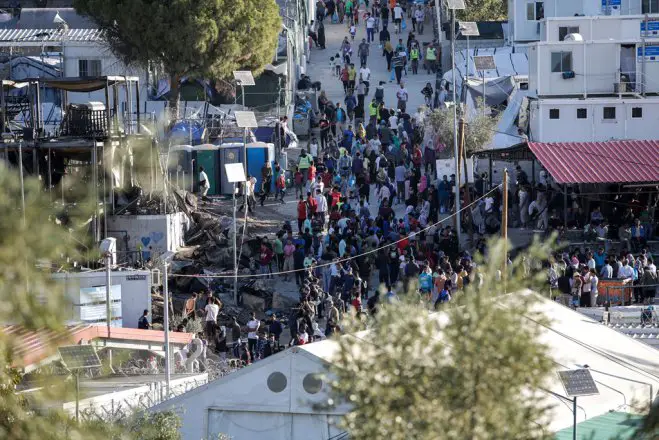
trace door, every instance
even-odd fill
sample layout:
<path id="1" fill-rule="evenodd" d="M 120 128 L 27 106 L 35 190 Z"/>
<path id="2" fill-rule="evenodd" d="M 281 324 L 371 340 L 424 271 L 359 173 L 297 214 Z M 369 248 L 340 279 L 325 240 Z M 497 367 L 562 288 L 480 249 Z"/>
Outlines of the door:
<path id="1" fill-rule="evenodd" d="M 197 175 L 199 172 L 200 167 L 203 167 L 209 179 L 210 189 L 209 187 L 208 195 L 213 195 L 217 194 L 217 190 L 218 188 L 216 176 L 217 176 L 216 164 L 216 160 L 217 150 L 199 150 L 197 153 Z"/>
<path id="2" fill-rule="evenodd" d="M 221 152 L 221 167 L 220 171 L 221 179 L 221 194 L 232 194 L 232 190 L 233 184 L 228 182 L 225 170 L 225 164 L 241 163 L 241 151 L 242 147 L 224 147 L 220 150 Z"/>
<path id="3" fill-rule="evenodd" d="M 621 45 L 620 50 L 620 66 L 619 70 L 621 75 L 620 82 L 628 82 L 626 89 L 628 92 L 636 89 L 635 85 L 636 83 L 636 50 L 634 45 Z M 622 79 L 623 74 L 626 78 L 626 80 Z"/>

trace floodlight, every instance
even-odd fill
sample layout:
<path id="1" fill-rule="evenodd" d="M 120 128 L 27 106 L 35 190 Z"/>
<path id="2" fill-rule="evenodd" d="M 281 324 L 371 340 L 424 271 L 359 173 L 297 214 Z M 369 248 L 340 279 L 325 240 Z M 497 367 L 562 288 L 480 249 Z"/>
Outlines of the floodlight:
<path id="1" fill-rule="evenodd" d="M 466 9 L 465 1 L 463 0 L 446 0 L 448 9 L 455 10 L 462 10 Z"/>

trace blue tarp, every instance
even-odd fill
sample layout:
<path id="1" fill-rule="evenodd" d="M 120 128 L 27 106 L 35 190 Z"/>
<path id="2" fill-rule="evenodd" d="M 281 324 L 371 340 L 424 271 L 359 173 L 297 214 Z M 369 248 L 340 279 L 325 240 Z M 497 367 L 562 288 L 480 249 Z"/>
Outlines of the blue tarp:
<path id="1" fill-rule="evenodd" d="M 182 139 L 186 144 L 197 145 L 202 143 L 203 134 L 204 130 L 202 124 L 199 122 L 182 121 L 175 124 L 170 131 L 169 135 L 170 139 Z"/>

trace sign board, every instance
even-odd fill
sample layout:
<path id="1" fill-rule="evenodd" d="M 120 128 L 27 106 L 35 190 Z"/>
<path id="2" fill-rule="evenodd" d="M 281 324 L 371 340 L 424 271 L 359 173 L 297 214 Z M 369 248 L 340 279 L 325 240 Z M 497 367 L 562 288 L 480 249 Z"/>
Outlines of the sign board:
<path id="1" fill-rule="evenodd" d="M 559 371 L 558 374 L 568 396 L 572 397 L 581 396 L 598 395 L 599 391 L 590 371 L 587 369 L 578 369 L 576 370 L 569 370 Z"/>
<path id="2" fill-rule="evenodd" d="M 453 10 L 462 10 L 466 9 L 465 1 L 463 0 L 447 0 L 447 5 L 448 9 Z"/>
<path id="3" fill-rule="evenodd" d="M 450 174 L 456 174 L 457 179 L 457 174 L 455 171 L 455 166 L 454 159 L 437 159 L 436 162 L 436 168 L 437 178 L 440 182 L 445 174 L 450 182 Z M 474 179 L 473 176 L 473 158 L 467 158 L 467 170 L 469 174 L 469 181 L 473 184 Z M 460 185 L 464 185 L 465 181 L 464 176 L 464 164 L 460 164 L 462 168 L 460 172 Z"/>
<path id="4" fill-rule="evenodd" d="M 645 45 L 645 57 L 643 55 L 644 47 L 637 47 L 637 62 L 643 62 L 644 58 L 646 62 L 659 62 L 659 45 Z"/>
<path id="5" fill-rule="evenodd" d="M 659 21 L 647 21 L 647 30 L 646 28 L 646 24 L 643 20 L 640 24 L 640 37 L 659 37 Z"/>
<path id="6" fill-rule="evenodd" d="M 476 71 L 495 70 L 497 65 L 495 64 L 494 57 L 490 55 L 484 56 L 474 56 L 473 59 Z"/>
<path id="7" fill-rule="evenodd" d="M 74 305 L 80 308 L 79 320 L 89 324 L 100 323 L 105 323 L 107 320 L 106 295 L 106 286 L 82 288 L 80 290 L 79 303 Z M 122 304 L 121 285 L 113 285 L 110 290 L 111 314 L 112 317 L 111 326 L 118 327 L 122 327 Z"/>
<path id="8" fill-rule="evenodd" d="M 606 8 L 607 6 L 612 7 L 612 6 L 616 6 L 620 7 L 621 5 L 621 0 L 601 0 L 601 3 L 602 7 Z"/>
<path id="9" fill-rule="evenodd" d="M 239 183 L 247 181 L 245 174 L 244 168 L 242 163 L 231 163 L 229 164 L 225 164 L 225 168 L 227 180 L 230 183 Z"/>

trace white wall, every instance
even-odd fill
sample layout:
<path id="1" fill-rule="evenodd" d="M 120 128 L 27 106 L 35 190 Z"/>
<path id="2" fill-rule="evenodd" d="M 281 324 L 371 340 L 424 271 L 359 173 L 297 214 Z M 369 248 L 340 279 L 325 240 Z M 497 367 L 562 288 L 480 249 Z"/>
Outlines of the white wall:
<path id="1" fill-rule="evenodd" d="M 151 275 L 149 271 L 113 271 L 111 275 L 111 285 L 121 285 L 123 327 L 132 328 L 137 328 L 138 321 L 144 309 L 151 310 Z M 80 288 L 106 286 L 106 275 L 104 271 L 71 273 L 59 273 L 51 275 L 54 279 L 64 283 L 64 288 L 68 299 L 72 302 L 69 316 L 76 316 L 75 300 L 80 296 Z"/>
<path id="2" fill-rule="evenodd" d="M 544 18 L 565 17 L 563 18 L 574 17 L 576 14 L 588 16 L 605 16 L 602 6 L 602 0 L 544 0 Z M 537 41 L 541 39 L 542 34 L 537 34 L 537 22 L 527 20 L 526 5 L 532 0 L 511 0 L 515 3 L 509 6 L 509 19 L 513 24 L 513 37 L 515 41 Z M 622 0 L 618 15 L 637 15 L 641 14 L 641 0 Z"/>
<path id="3" fill-rule="evenodd" d="M 531 91 L 539 96 L 574 96 L 595 94 L 606 95 L 614 94 L 614 83 L 619 82 L 620 62 L 620 42 L 577 42 L 536 43 L 530 46 L 528 51 L 530 68 L 529 81 L 529 87 Z M 552 52 L 572 52 L 572 69 L 575 73 L 575 77 L 570 79 L 564 79 L 561 72 L 552 72 L 551 60 Z M 659 62 L 646 62 L 646 93 L 659 93 Z M 636 62 L 637 80 L 641 81 L 641 62 Z"/>
<path id="4" fill-rule="evenodd" d="M 579 32 L 585 40 L 614 40 L 634 42 L 640 41 L 641 36 L 640 31 L 641 23 L 643 20 L 643 16 L 621 16 L 617 17 L 609 16 L 590 16 L 588 17 L 574 17 L 555 19 L 547 19 L 544 23 L 542 36 L 544 41 L 559 41 L 559 27 L 567 26 L 574 27 L 579 27 Z M 657 16 L 650 16 L 649 20 L 657 19 Z"/>
<path id="5" fill-rule="evenodd" d="M 183 238 L 185 233 L 189 227 L 189 220 L 183 212 L 173 214 L 161 215 L 124 215 L 108 217 L 108 235 L 116 238 L 119 251 L 133 251 L 138 250 L 138 244 L 142 244 L 144 252 L 152 247 L 151 251 L 160 254 L 169 251 L 176 251 L 184 245 Z M 126 237 L 128 237 L 128 249 L 126 249 Z"/>
<path id="6" fill-rule="evenodd" d="M 530 138 L 537 142 L 588 142 L 631 139 L 642 140 L 659 138 L 659 99 L 651 99 L 641 100 L 637 99 L 621 100 L 611 99 L 607 100 L 599 99 L 578 100 L 574 99 L 564 100 L 543 100 L 531 102 L 531 129 Z M 616 107 L 616 120 L 604 120 L 603 115 L 603 107 Z M 637 107 L 642 108 L 642 118 L 632 118 L 632 109 Z M 577 109 L 586 108 L 587 119 L 577 119 Z M 559 109 L 559 119 L 550 119 L 550 109 Z"/>

